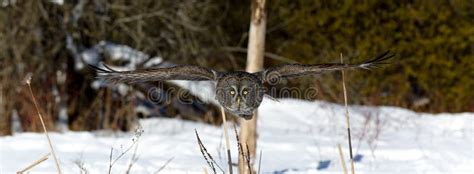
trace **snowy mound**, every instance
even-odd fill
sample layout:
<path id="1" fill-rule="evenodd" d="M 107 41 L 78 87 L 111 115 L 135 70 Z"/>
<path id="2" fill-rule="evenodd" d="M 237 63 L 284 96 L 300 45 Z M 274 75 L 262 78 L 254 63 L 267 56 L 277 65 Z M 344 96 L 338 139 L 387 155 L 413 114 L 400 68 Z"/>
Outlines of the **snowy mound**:
<path id="1" fill-rule="evenodd" d="M 348 109 L 351 115 L 352 138 L 357 173 L 471 173 L 474 169 L 474 150 L 473 137 L 474 113 L 450 114 L 434 114 L 417 113 L 396 107 L 375 107 L 353 106 Z M 319 101 L 315 102 L 287 99 L 278 102 L 264 100 L 259 111 L 258 133 L 258 151 L 262 150 L 261 172 L 266 173 L 342 173 L 337 145 L 341 143 L 346 158 L 348 157 L 347 136 L 343 106 Z M 139 140 L 136 153 L 138 159 L 131 168 L 131 173 L 154 173 L 170 160 L 161 173 L 202 173 L 206 165 L 198 147 L 194 131 L 198 131 L 203 142 L 220 166 L 225 167 L 226 156 L 222 136 L 222 128 L 183 120 L 162 118 L 141 120 L 144 132 Z M 114 148 L 114 157 L 131 145 L 134 133 L 113 133 L 101 131 L 92 133 L 86 132 L 70 132 L 50 134 L 62 167 L 63 173 L 80 173 L 79 165 L 83 164 L 83 168 L 90 173 L 104 173 L 108 171 L 110 148 Z M 13 136 L 0 137 L 0 173 L 12 173 L 17 172 L 48 152 L 48 146 L 44 135 L 35 133 L 18 133 Z M 129 166 L 134 148 L 114 164 L 113 173 L 124 173 Z M 31 169 L 31 173 L 56 173 L 54 162 L 52 158 Z M 233 161 L 237 161 L 237 149 L 233 131 L 231 130 L 232 151 Z"/>

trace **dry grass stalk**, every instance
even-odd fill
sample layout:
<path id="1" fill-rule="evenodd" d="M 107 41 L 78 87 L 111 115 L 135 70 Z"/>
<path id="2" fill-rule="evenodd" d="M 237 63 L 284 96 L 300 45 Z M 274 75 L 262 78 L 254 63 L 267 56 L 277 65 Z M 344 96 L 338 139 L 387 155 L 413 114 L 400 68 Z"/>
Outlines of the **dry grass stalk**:
<path id="1" fill-rule="evenodd" d="M 49 144 L 50 150 L 50 151 L 52 154 L 56 164 L 57 172 L 60 174 L 62 173 L 61 170 L 59 163 L 54 150 L 52 143 L 47 130 L 41 114 L 35 97 L 32 90 L 31 85 L 31 76 L 27 76 L 26 80 L 27 86 L 28 84 L 30 94 L 32 98 L 33 102 L 38 114 L 39 119 L 40 117 L 41 124 L 43 128 L 45 134 Z"/>
<path id="2" fill-rule="evenodd" d="M 109 166 L 108 173 L 110 174 L 111 173 L 111 169 L 113 165 L 112 161 L 113 155 L 113 148 L 110 149 L 109 160 Z"/>
<path id="3" fill-rule="evenodd" d="M 216 166 L 224 173 L 225 173 L 223 169 L 216 163 L 214 159 L 207 150 L 207 149 L 202 142 L 196 129 L 195 132 L 198 142 L 198 144 L 200 148 L 200 150 L 205 160 L 208 164 L 211 169 L 212 169 L 214 174 L 216 173 L 215 166 Z"/>
<path id="4" fill-rule="evenodd" d="M 108 173 L 110 174 L 113 166 L 116 162 L 120 159 L 138 143 L 141 136 L 143 132 L 143 130 L 140 126 L 139 128 L 135 130 L 135 135 L 133 139 L 132 137 L 132 143 L 128 148 L 123 151 L 114 159 L 113 158 L 113 147 L 111 148 L 109 158 L 109 166 Z M 139 158 L 135 159 L 138 160 L 138 159 Z"/>
<path id="5" fill-rule="evenodd" d="M 48 156 L 52 153 L 47 153 L 47 154 L 43 156 L 39 159 L 35 161 L 31 164 L 26 167 L 22 170 L 17 172 L 17 174 L 21 174 L 26 172 L 32 168 L 45 161 L 50 157 Z"/>
<path id="6" fill-rule="evenodd" d="M 127 169 L 125 173 L 128 174 L 130 174 L 131 169 L 136 162 L 138 161 L 139 157 L 137 154 L 138 144 L 138 142 L 135 147 L 134 151 L 131 158 Z"/>
<path id="7" fill-rule="evenodd" d="M 225 112 L 223 107 L 221 107 L 221 113 L 223 121 L 223 125 L 224 137 L 226 141 L 226 147 L 228 162 L 228 169 L 230 174 L 232 174 L 233 173 L 232 168 L 232 163 L 230 149 L 230 140 L 229 140 L 227 124 Z"/>
<path id="8" fill-rule="evenodd" d="M 342 77 L 344 97 L 345 108 L 346 124 L 348 135 L 348 139 L 350 155 L 351 169 L 352 174 L 355 174 L 355 170 L 353 158 L 352 147 L 351 136 L 350 125 L 350 121 L 348 108 L 347 103 L 347 95 L 345 83 L 345 79 L 344 70 L 342 70 Z M 341 52 L 340 56 L 341 60 L 341 63 L 343 63 L 343 57 Z"/>
<path id="9" fill-rule="evenodd" d="M 252 172 L 250 162 L 250 153 L 248 147 L 248 145 L 246 145 L 247 151 L 247 153 L 244 153 L 244 150 L 241 142 L 239 138 L 237 130 L 235 125 L 234 124 L 234 129 L 236 137 L 239 154 L 242 159 L 245 159 L 246 164 L 250 173 Z M 239 167 L 241 168 L 245 167 L 243 163 L 239 163 Z"/>
<path id="10" fill-rule="evenodd" d="M 337 145 L 338 149 L 340 158 L 342 167 L 344 174 L 348 174 L 347 172 L 347 168 L 345 162 L 342 149 L 340 144 Z"/>
<path id="11" fill-rule="evenodd" d="M 247 152 L 246 156 L 242 156 L 245 157 L 245 161 L 246 159 L 249 174 L 252 174 L 252 170 L 253 171 L 251 166 L 250 159 L 250 152 L 248 144 L 246 144 L 246 148 Z"/>
<path id="12" fill-rule="evenodd" d="M 168 164 L 175 158 L 173 157 L 167 160 L 154 174 L 158 174 L 160 172 L 164 169 L 165 169 Z"/>
<path id="13" fill-rule="evenodd" d="M 84 167 L 84 161 L 83 163 L 82 159 L 80 160 L 75 160 L 74 163 L 80 170 L 80 174 L 89 174 L 88 170 Z"/>
<path id="14" fill-rule="evenodd" d="M 260 150 L 259 156 L 258 169 L 257 174 L 260 174 L 261 165 L 262 157 L 262 150 Z"/>

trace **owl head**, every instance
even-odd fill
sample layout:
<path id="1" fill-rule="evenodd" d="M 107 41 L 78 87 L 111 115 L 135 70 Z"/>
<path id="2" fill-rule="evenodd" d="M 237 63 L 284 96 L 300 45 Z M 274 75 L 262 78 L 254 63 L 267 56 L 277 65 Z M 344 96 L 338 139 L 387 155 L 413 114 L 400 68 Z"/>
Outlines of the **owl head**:
<path id="1" fill-rule="evenodd" d="M 217 80 L 216 91 L 216 98 L 221 105 L 229 112 L 238 116 L 242 117 L 246 119 L 251 119 L 253 115 L 253 111 L 258 108 L 262 101 L 264 93 L 263 86 L 261 80 L 256 76 L 252 74 L 245 72 L 233 72 L 231 73 L 227 73 Z"/>

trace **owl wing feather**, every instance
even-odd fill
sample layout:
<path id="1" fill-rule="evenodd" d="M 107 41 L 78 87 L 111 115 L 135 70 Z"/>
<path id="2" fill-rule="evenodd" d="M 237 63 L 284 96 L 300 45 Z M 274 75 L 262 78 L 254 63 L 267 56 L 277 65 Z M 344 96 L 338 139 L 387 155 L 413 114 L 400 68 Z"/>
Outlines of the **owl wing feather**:
<path id="1" fill-rule="evenodd" d="M 254 73 L 256 75 L 264 81 L 268 81 L 272 80 L 276 78 L 288 78 L 300 76 L 313 74 L 317 74 L 334 71 L 340 70 L 360 68 L 364 69 L 368 69 L 376 67 L 380 65 L 389 64 L 385 61 L 395 56 L 388 51 L 378 56 L 373 59 L 366 61 L 362 63 L 352 64 L 342 64 L 340 63 L 322 64 L 307 65 L 301 64 L 288 64 L 270 68 L 266 70 Z"/>
<path id="2" fill-rule="evenodd" d="M 115 70 L 104 64 L 103 63 L 104 68 L 100 68 L 92 65 L 88 65 L 92 68 L 96 70 L 98 77 L 110 82 L 117 83 L 119 82 L 134 83 L 150 81 L 180 80 L 202 81 L 211 80 L 216 80 L 219 74 L 217 71 L 203 67 L 192 65 L 180 65 L 172 67 L 162 68 L 142 69 L 130 71 L 119 71 Z"/>

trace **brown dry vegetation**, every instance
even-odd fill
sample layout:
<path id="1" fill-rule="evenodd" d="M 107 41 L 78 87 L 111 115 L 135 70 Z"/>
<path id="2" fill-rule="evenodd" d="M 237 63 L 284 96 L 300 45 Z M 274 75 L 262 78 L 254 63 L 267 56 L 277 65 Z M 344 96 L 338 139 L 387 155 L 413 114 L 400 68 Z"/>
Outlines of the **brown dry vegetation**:
<path id="1" fill-rule="evenodd" d="M 103 40 L 110 41 L 119 44 L 124 44 L 153 56 L 163 56 L 168 61 L 176 63 L 189 63 L 205 65 L 215 63 L 217 59 L 206 59 L 215 55 L 226 55 L 216 53 L 215 48 L 223 43 L 225 38 L 221 36 L 222 31 L 218 29 L 217 20 L 211 16 L 221 11 L 213 4 L 207 1 L 150 1 L 83 1 L 67 2 L 63 5 L 59 5 L 46 1 L 19 1 L 2 8 L 0 12 L 1 19 L 0 32 L 1 71 L 2 99 L 1 106 L 3 111 L 0 115 L 0 134 L 10 134 L 11 113 L 16 110 L 21 121 L 23 130 L 30 131 L 40 131 L 31 102 L 27 95 L 25 86 L 22 80 L 29 73 L 33 74 L 32 84 L 34 89 L 38 89 L 38 101 L 49 125 L 54 126 L 54 120 L 58 120 L 60 106 L 67 106 L 67 120 L 69 128 L 73 130 L 90 130 L 108 128 L 119 130 L 127 130 L 136 118 L 133 111 L 135 99 L 131 96 L 119 96 L 115 89 L 103 89 L 95 90 L 90 86 L 94 76 L 93 72 L 87 69 L 76 70 L 74 59 L 77 53 L 93 46 Z M 76 50 L 70 50 L 67 41 L 68 37 L 72 38 Z M 177 115 L 176 110 L 170 110 L 168 115 Z M 205 118 L 219 124 L 219 119 Z M 106 62 L 120 65 L 123 62 Z M 216 113 L 207 117 L 215 117 Z"/>

